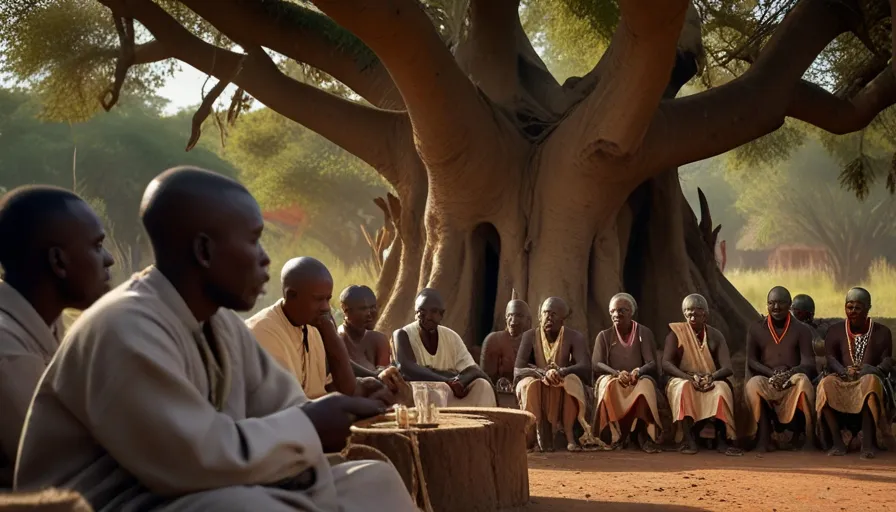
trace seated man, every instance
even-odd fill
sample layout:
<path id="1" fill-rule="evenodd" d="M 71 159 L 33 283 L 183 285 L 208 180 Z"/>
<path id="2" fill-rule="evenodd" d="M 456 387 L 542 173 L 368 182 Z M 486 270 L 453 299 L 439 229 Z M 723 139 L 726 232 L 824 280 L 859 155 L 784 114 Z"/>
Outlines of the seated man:
<path id="1" fill-rule="evenodd" d="M 657 453 L 661 451 L 656 444 L 661 425 L 657 404 L 656 381 L 658 373 L 654 334 L 650 329 L 634 321 L 633 316 L 637 310 L 637 303 L 630 294 L 620 293 L 611 298 L 609 311 L 614 327 L 603 331 L 597 335 L 592 361 L 593 371 L 596 377 L 596 411 L 594 423 L 595 435 L 609 440 L 614 447 L 622 447 L 633 432 L 637 432 L 637 440 L 641 449 L 647 453 Z"/>
<path id="2" fill-rule="evenodd" d="M 810 381 L 815 368 L 811 328 L 791 316 L 791 296 L 787 289 L 779 286 L 771 289 L 767 297 L 768 316 L 749 327 L 746 342 L 747 360 L 745 398 L 752 415 L 747 434 L 751 437 L 755 435 L 758 427 L 758 451 L 765 452 L 772 450 L 771 430 L 774 425 L 782 431 L 785 427 L 794 431 L 794 437 L 804 437 L 805 446 L 812 447 L 812 440 L 815 390 Z"/>
<path id="3" fill-rule="evenodd" d="M 704 431 L 714 431 L 718 452 L 733 456 L 743 455 L 742 450 L 729 446 L 726 440 L 735 440 L 736 436 L 732 387 L 727 380 L 733 374 L 727 342 L 721 332 L 707 324 L 709 309 L 706 299 L 697 293 L 684 298 L 682 309 L 686 322 L 670 324 L 671 331 L 665 340 L 663 359 L 663 370 L 671 377 L 665 387 L 676 427 L 676 442 L 684 436 L 685 442 L 679 449 L 684 454 L 696 454 L 698 450 L 697 437 Z"/>
<path id="4" fill-rule="evenodd" d="M 809 327 L 813 337 L 813 351 L 816 357 L 820 357 L 822 368 L 824 364 L 824 338 L 827 329 L 827 325 L 820 325 L 815 318 L 815 303 L 811 296 L 804 294 L 799 294 L 793 297 L 793 302 L 791 309 L 792 315 Z M 820 369 L 816 363 L 816 370 Z"/>
<path id="5" fill-rule="evenodd" d="M 536 416 L 537 441 L 540 451 L 553 451 L 555 434 L 561 430 L 565 434 L 568 452 L 605 446 L 593 437 L 592 428 L 587 421 L 591 391 L 585 387 L 591 380 L 591 363 L 588 354 L 586 338 L 579 332 L 565 327 L 565 322 L 570 315 L 569 307 L 562 299 L 553 297 L 546 299 L 541 308 L 539 326 L 523 334 L 522 341 L 515 364 L 516 392 L 521 408 Z M 575 436 L 576 420 L 583 431 L 578 444 Z"/>
<path id="6" fill-rule="evenodd" d="M 284 266 L 281 273 L 281 285 L 283 297 L 274 304 L 260 311 L 247 320 L 246 324 L 261 346 L 266 350 L 286 369 L 295 376 L 307 396 L 312 399 L 318 398 L 330 391 L 335 391 L 348 395 L 354 395 L 356 382 L 346 348 L 339 335 L 331 314 L 329 302 L 332 297 L 333 279 L 327 268 L 318 260 L 308 257 L 290 259 Z"/>
<path id="7" fill-rule="evenodd" d="M 491 333 L 485 339 L 483 343 L 480 367 L 496 385 L 498 393 L 514 393 L 512 384 L 516 357 L 521 343 L 522 335 L 531 328 L 532 321 L 530 308 L 526 302 L 515 298 L 508 302 L 505 311 L 506 326 L 504 330 Z"/>
<path id="8" fill-rule="evenodd" d="M 374 330 L 377 318 L 377 303 L 375 294 L 369 287 L 353 285 L 343 290 L 339 297 L 344 317 L 344 323 L 339 327 L 338 332 L 344 343 L 351 360 L 351 365 L 355 376 L 360 379 L 376 379 L 382 382 L 391 394 L 390 401 L 402 403 L 409 406 L 413 406 L 413 399 L 410 388 L 391 361 L 391 345 L 387 336 Z"/>
<path id="9" fill-rule="evenodd" d="M 141 204 L 141 217 L 154 251 L 155 264 L 101 299 L 77 320 L 44 375 L 33 401 L 21 441 L 15 478 L 17 490 L 32 491 L 53 487 L 76 490 L 97 510 L 383 510 L 416 511 L 415 507 L 397 471 L 387 463 L 367 461 L 330 465 L 324 454 L 344 447 L 353 420 L 383 413 L 382 405 L 372 400 L 335 394 L 310 402 L 297 383 L 256 341 L 242 320 L 231 309 L 249 311 L 267 282 L 269 259 L 259 242 L 265 224 L 257 203 L 240 183 L 207 171 L 181 167 L 164 173 L 150 183 Z"/>
<path id="10" fill-rule="evenodd" d="M 841 436 L 841 428 L 846 428 L 855 434 L 861 428 L 862 436 L 861 459 L 869 459 L 875 457 L 875 447 L 891 437 L 890 426 L 893 410 L 892 396 L 884 392 L 885 381 L 893 368 L 893 346 L 891 330 L 884 325 L 873 321 L 868 315 L 871 305 L 871 294 L 863 288 L 853 288 L 847 293 L 845 307 L 846 321 L 833 324 L 827 332 L 825 343 L 829 374 L 818 384 L 816 408 L 820 420 L 826 427 L 827 431 L 822 433 L 826 446 L 833 446 L 827 454 L 838 456 L 846 455 L 847 449 Z"/>
<path id="11" fill-rule="evenodd" d="M 496 403 L 495 392 L 488 378 L 476 364 L 460 336 L 452 330 L 440 324 L 445 312 L 445 306 L 442 297 L 436 290 L 428 288 L 421 291 L 415 301 L 416 321 L 394 332 L 393 337 L 396 353 L 396 360 L 402 375 L 408 382 L 421 381 L 443 383 L 450 392 L 448 396 L 448 405 L 454 407 L 494 407 Z"/>
<path id="12" fill-rule="evenodd" d="M 21 432 L 32 396 L 47 365 L 57 350 L 62 334 L 62 313 L 65 308 L 86 309 L 109 289 L 109 268 L 113 263 L 112 257 L 102 246 L 105 235 L 100 220 L 87 203 L 70 191 L 53 187 L 40 186 L 15 188 L 0 199 L 0 260 L 4 273 L 0 286 L 0 488 L 12 488 L 15 461 Z"/>

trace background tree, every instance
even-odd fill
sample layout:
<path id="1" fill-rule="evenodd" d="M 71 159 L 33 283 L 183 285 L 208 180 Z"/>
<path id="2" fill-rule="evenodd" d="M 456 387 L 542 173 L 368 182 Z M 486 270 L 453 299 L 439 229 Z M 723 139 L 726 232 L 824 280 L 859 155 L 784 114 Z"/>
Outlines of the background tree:
<path id="1" fill-rule="evenodd" d="M 838 186 L 838 177 L 843 173 L 843 162 L 828 153 L 816 138 L 810 138 L 786 163 L 774 169 L 762 169 L 765 179 L 742 182 L 741 194 L 737 200 L 737 206 L 750 221 L 755 244 L 760 248 L 784 244 L 805 244 L 826 248 L 835 284 L 845 289 L 866 281 L 873 259 L 892 252 L 896 230 L 896 201 L 884 187 L 874 187 L 860 199 L 851 191 Z M 891 160 L 865 155 L 864 165 L 870 166 L 872 175 L 888 172 Z"/>
<path id="2" fill-rule="evenodd" d="M 201 147 L 186 155 L 182 151 L 183 135 L 189 126 L 189 119 L 160 117 L 162 103 L 155 97 L 124 97 L 120 107 L 107 115 L 95 117 L 86 122 L 73 124 L 43 121 L 36 117 L 41 110 L 39 98 L 20 90 L 0 89 L 0 186 L 10 189 L 25 184 L 50 184 L 75 190 L 93 203 L 104 218 L 118 260 L 116 271 L 125 276 L 140 268 L 149 248 L 137 215 L 140 199 L 147 184 L 160 170 L 177 165 L 188 164 L 217 169 L 226 174 L 235 175 L 234 168 L 210 150 Z"/>
<path id="3" fill-rule="evenodd" d="M 389 190 L 388 184 L 368 166 L 325 139 L 269 109 L 263 109 L 245 115 L 229 133 L 224 153 L 229 162 L 240 170 L 239 175 L 267 211 L 299 208 L 303 215 L 301 234 L 316 239 L 348 266 L 369 260 L 370 250 L 360 229 L 362 225 L 372 232 L 382 223 L 382 213 L 370 199 L 385 195 Z"/>
<path id="4" fill-rule="evenodd" d="M 839 134 L 861 129 L 896 100 L 889 33 L 889 5 L 886 1 L 774 0 L 759 2 L 702 1 L 689 12 L 687 0 L 564 1 L 561 5 L 594 26 L 613 26 L 605 52 L 587 73 L 558 82 L 540 58 L 522 24 L 520 0 L 472 0 L 467 4 L 405 0 L 314 0 L 313 5 L 283 1 L 201 0 L 15 0 L 4 12 L 0 30 L 9 52 L 7 68 L 54 98 L 95 98 L 110 83 L 103 105 L 110 108 L 118 88 L 149 85 L 159 69 L 142 65 L 175 58 L 220 79 L 197 112 L 200 122 L 229 83 L 238 87 L 237 106 L 243 91 L 284 116 L 320 134 L 369 164 L 395 189 L 403 205 L 396 240 L 380 278 L 381 328 L 390 329 L 411 319 L 413 295 L 424 284 L 442 289 L 451 308 L 445 321 L 475 342 L 500 321 L 501 308 L 515 288 L 534 305 L 551 294 L 565 297 L 575 306 L 571 324 L 594 332 L 605 324 L 605 301 L 621 288 L 632 292 L 641 302 L 641 321 L 657 326 L 680 317 L 680 297 L 696 290 L 709 297 L 717 326 L 736 341 L 756 313 L 717 270 L 712 258 L 712 222 L 704 215 L 702 232 L 682 196 L 675 167 L 717 155 L 777 130 L 789 116 Z M 346 100 L 284 74 L 280 55 L 325 72 L 365 101 Z M 676 98 L 679 89 L 706 64 L 705 92 Z M 835 84 L 827 89 L 803 81 L 819 71 Z M 707 25 L 707 36 L 701 43 L 700 16 Z M 46 39 L 48 26 L 64 34 Z M 48 101 L 57 111 L 70 102 Z M 77 68 L 77 82 L 62 78 Z"/>

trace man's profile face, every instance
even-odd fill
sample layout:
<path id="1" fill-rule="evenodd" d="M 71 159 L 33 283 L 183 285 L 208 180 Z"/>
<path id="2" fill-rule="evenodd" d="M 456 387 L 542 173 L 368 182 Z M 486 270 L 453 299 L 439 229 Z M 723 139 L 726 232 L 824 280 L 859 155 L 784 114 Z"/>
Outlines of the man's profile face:
<path id="1" fill-rule="evenodd" d="M 810 310 L 801 309 L 795 305 L 791 307 L 792 314 L 799 320 L 804 323 L 810 323 L 813 319 L 814 315 Z"/>
<path id="2" fill-rule="evenodd" d="M 104 246 L 106 235 L 100 220 L 87 203 L 80 201 L 69 201 L 70 218 L 65 221 L 64 231 L 65 243 L 57 249 L 59 268 L 53 268 L 59 278 L 62 291 L 71 307 L 83 310 L 91 305 L 110 289 L 110 268 L 114 263 L 114 259 Z"/>
<path id="3" fill-rule="evenodd" d="M 331 313 L 330 303 L 332 296 L 334 284 L 331 277 L 320 276 L 305 280 L 300 287 L 287 289 L 284 296 L 284 308 L 288 314 L 289 318 L 300 325 L 312 324 L 318 317 Z"/>
<path id="4" fill-rule="evenodd" d="M 247 311 L 253 308 L 258 298 L 264 291 L 265 284 L 269 279 L 268 269 L 270 260 L 261 243 L 261 237 L 264 227 L 264 223 L 260 209 L 254 199 L 246 192 L 230 192 L 223 201 L 229 200 L 226 211 L 218 221 L 217 231 L 206 235 L 205 248 L 199 252 L 206 252 L 208 269 L 207 284 L 220 307 L 241 311 Z"/>

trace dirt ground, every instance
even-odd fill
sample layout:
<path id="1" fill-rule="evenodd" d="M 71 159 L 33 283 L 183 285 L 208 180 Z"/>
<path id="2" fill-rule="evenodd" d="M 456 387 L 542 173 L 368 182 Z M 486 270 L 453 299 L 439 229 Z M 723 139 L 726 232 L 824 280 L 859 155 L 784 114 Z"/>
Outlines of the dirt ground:
<path id="1" fill-rule="evenodd" d="M 779 452 L 761 455 L 747 452 L 743 457 L 728 457 L 709 451 L 693 456 L 671 453 L 649 455 L 634 451 L 570 454 L 561 452 L 529 455 L 530 505 L 524 509 L 528 512 L 541 511 L 676 511 L 685 512 L 728 510 L 786 511 L 809 510 L 850 511 L 866 509 L 896 510 L 896 453 L 885 453 L 870 461 L 861 461 L 857 454 L 832 459 L 821 452 Z"/>

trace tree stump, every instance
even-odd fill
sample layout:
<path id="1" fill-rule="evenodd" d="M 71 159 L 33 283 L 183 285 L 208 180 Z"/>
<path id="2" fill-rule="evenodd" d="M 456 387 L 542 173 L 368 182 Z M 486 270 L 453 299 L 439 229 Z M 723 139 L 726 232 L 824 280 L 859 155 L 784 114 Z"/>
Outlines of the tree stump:
<path id="1" fill-rule="evenodd" d="M 527 453 L 527 436 L 534 427 L 535 417 L 528 412 L 503 408 L 447 408 L 440 410 L 444 416 L 459 415 L 473 415 L 487 418 L 493 424 L 487 427 L 491 434 L 492 441 L 486 454 L 497 485 L 496 491 L 498 508 L 501 509 L 524 506 L 529 500 L 528 466 Z"/>
<path id="2" fill-rule="evenodd" d="M 418 505 L 425 511 L 427 498 L 434 512 L 475 511 L 490 512 L 498 510 L 498 481 L 492 459 L 497 452 L 494 423 L 482 415 L 442 414 L 438 427 L 401 429 L 396 427 L 393 414 L 357 424 L 352 427 L 351 445 L 368 445 L 385 454 L 395 466 Z M 523 451 L 523 467 L 525 468 L 525 446 L 521 443 L 518 449 Z M 422 471 L 422 479 L 418 471 L 418 462 Z"/>

